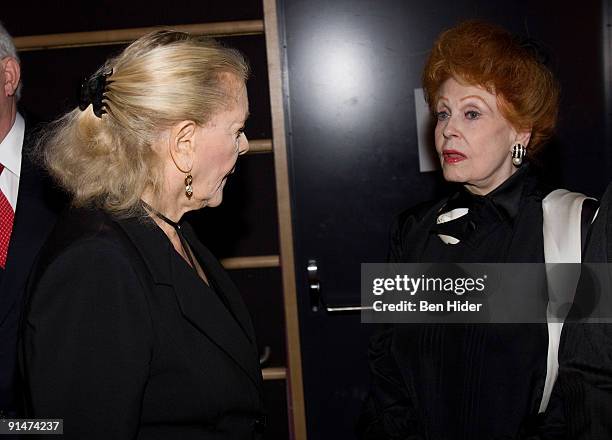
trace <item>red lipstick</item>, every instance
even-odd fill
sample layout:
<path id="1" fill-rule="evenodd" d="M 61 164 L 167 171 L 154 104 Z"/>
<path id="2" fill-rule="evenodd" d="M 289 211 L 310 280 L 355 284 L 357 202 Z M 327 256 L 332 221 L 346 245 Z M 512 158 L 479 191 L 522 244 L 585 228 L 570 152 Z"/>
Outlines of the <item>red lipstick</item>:
<path id="1" fill-rule="evenodd" d="M 466 155 L 456 150 L 451 149 L 447 149 L 442 151 L 444 162 L 452 164 L 460 162 L 468 158 Z"/>

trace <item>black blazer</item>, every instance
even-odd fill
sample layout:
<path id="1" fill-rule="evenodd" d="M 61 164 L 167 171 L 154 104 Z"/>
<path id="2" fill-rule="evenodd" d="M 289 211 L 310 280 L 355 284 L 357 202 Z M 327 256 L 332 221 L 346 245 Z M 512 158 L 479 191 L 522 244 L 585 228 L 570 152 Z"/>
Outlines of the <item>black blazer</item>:
<path id="1" fill-rule="evenodd" d="M 251 320 L 235 286 L 216 259 L 198 240 L 189 225 L 184 225 L 184 233 L 214 288 L 209 288 L 176 252 L 162 230 L 153 221 L 136 218 L 115 220 L 100 210 L 72 210 L 62 216 L 40 255 L 28 287 L 20 360 L 27 390 L 28 416 L 64 418 L 65 438 L 86 439 L 257 439 L 265 423 L 262 401 L 262 379 Z"/>
<path id="2" fill-rule="evenodd" d="M 554 390 L 572 404 L 566 409 L 567 429 L 567 438 L 574 440 L 612 439 L 612 325 L 609 321 L 612 317 L 612 250 L 612 183 L 603 195 L 598 214 L 592 225 L 583 259 L 584 263 L 600 263 L 583 268 L 572 310 L 564 326 L 559 351 L 559 374 Z M 602 323 L 589 323 L 579 322 L 583 318 L 588 317 L 595 306 L 595 315 L 607 319 Z M 590 267 L 598 272 L 595 283 L 589 276 Z"/>
<path id="3" fill-rule="evenodd" d="M 32 163 L 29 156 L 34 142 L 32 131 L 26 120 L 26 130 L 22 152 L 22 160 L 19 189 L 14 222 L 5 269 L 0 282 L 0 413 L 11 414 L 15 412 L 15 382 L 17 331 L 19 319 L 27 277 L 34 260 L 55 222 L 58 213 L 63 203 L 63 198 L 44 171 Z"/>

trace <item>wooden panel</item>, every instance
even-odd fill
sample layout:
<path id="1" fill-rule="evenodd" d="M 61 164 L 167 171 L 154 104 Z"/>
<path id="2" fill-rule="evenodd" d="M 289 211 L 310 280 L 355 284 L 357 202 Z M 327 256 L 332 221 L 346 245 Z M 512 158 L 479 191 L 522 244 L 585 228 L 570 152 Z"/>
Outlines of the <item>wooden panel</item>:
<path id="1" fill-rule="evenodd" d="M 249 150 L 247 154 L 268 153 L 273 152 L 273 147 L 271 139 L 249 139 Z"/>
<path id="2" fill-rule="evenodd" d="M 290 428 L 291 438 L 297 440 L 306 440 L 307 436 L 306 430 L 299 328 L 296 293 L 292 223 L 291 216 L 291 199 L 289 182 L 283 98 L 282 61 L 280 48 L 279 31 L 276 0 L 264 0 L 264 15 L 270 94 L 270 103 L 272 114 L 272 128 L 275 151 L 274 155 L 280 240 L 280 248 L 285 314 L 286 335 L 288 356 L 288 389 Z"/>
<path id="3" fill-rule="evenodd" d="M 286 378 L 286 368 L 278 367 L 274 368 L 274 367 L 270 368 L 265 368 L 262 370 L 263 378 L 264 381 L 279 380 L 285 380 Z"/>
<path id="4" fill-rule="evenodd" d="M 82 47 L 124 44 L 135 40 L 146 34 L 162 28 L 161 26 L 149 27 L 70 33 L 25 36 L 13 38 L 18 51 L 28 51 L 50 49 L 58 49 L 74 47 Z M 259 34 L 263 33 L 263 22 L 259 20 L 251 20 L 249 21 L 240 21 L 171 26 L 171 29 L 198 35 L 207 35 L 216 37 Z"/>
<path id="5" fill-rule="evenodd" d="M 263 256 L 258 256 L 236 257 L 226 258 L 220 261 L 226 270 L 245 269 L 270 268 L 279 266 L 279 255 L 265 255 Z"/>

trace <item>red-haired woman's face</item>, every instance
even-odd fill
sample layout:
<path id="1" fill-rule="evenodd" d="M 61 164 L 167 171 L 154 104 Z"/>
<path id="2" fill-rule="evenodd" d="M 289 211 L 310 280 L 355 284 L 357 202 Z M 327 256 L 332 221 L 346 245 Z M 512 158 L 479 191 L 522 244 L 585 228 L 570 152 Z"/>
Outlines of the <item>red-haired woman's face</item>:
<path id="1" fill-rule="evenodd" d="M 513 145 L 518 142 L 526 145 L 529 139 L 529 133 L 518 133 L 503 116 L 498 107 L 496 96 L 481 87 L 463 84 L 450 77 L 441 86 L 435 108 L 437 119 L 435 134 L 436 149 L 441 161 L 444 177 L 447 181 L 463 183 L 467 189 L 476 194 L 487 194 L 501 184 L 516 171 L 511 159 L 511 150 Z"/>

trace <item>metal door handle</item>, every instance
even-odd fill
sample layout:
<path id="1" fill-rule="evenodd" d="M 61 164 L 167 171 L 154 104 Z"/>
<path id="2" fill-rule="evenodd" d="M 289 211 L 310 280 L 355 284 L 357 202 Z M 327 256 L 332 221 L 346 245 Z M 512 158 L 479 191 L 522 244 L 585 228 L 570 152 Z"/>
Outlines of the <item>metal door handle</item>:
<path id="1" fill-rule="evenodd" d="M 324 296 L 322 295 L 317 262 L 315 259 L 308 259 L 307 274 L 309 288 L 310 304 L 313 312 L 318 312 L 321 307 L 328 313 L 347 313 L 373 309 L 373 306 L 349 305 L 335 305 L 329 306 L 326 302 Z"/>
<path id="2" fill-rule="evenodd" d="M 353 312 L 367 310 L 373 310 L 373 306 L 356 306 L 351 305 L 347 306 L 335 306 L 331 307 L 327 306 L 325 308 L 327 313 L 334 313 Z"/>
<path id="3" fill-rule="evenodd" d="M 309 290 L 310 302 L 312 311 L 317 312 L 319 311 L 319 306 L 321 305 L 320 288 L 320 281 L 318 275 L 318 269 L 316 260 L 312 259 L 308 261 L 307 269 Z"/>
<path id="4" fill-rule="evenodd" d="M 270 346 L 266 345 L 263 350 L 263 354 L 260 354 L 259 362 L 261 366 L 262 366 L 267 363 L 269 359 L 271 354 L 271 350 Z"/>

